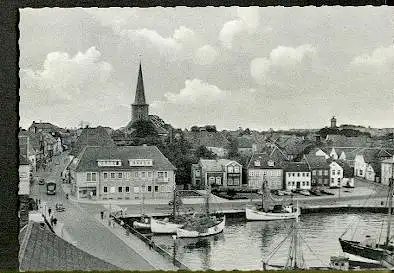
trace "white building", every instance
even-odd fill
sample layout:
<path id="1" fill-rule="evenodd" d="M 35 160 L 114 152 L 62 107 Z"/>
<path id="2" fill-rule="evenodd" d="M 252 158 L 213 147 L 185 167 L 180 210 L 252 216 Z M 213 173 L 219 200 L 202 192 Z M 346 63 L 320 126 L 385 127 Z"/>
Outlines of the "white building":
<path id="1" fill-rule="evenodd" d="M 285 189 L 288 190 L 310 190 L 311 188 L 311 173 L 308 164 L 299 162 L 291 162 L 286 164 L 284 171 L 285 181 Z"/>
<path id="2" fill-rule="evenodd" d="M 394 177 L 393 171 L 394 163 L 394 155 L 393 158 L 389 159 L 383 160 L 381 164 L 381 183 L 385 185 L 389 185 L 389 179 Z"/>
<path id="3" fill-rule="evenodd" d="M 24 156 L 20 156 L 19 159 L 19 188 L 18 195 L 24 195 L 28 196 L 30 193 L 30 184 L 31 174 L 30 165 L 28 161 Z"/>
<path id="4" fill-rule="evenodd" d="M 330 163 L 330 182 L 329 186 L 332 187 L 340 187 L 342 186 L 343 174 L 343 168 L 336 162 L 334 161 Z"/>
<path id="5" fill-rule="evenodd" d="M 338 160 L 338 155 L 335 150 L 335 148 L 332 148 L 331 152 L 330 153 L 330 157 L 336 160 L 337 158 Z"/>

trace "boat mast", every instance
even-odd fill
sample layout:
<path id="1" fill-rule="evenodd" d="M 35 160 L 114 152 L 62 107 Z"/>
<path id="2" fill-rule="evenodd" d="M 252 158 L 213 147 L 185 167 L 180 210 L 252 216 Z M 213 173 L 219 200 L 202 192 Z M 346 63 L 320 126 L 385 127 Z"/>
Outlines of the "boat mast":
<path id="1" fill-rule="evenodd" d="M 206 192 L 206 196 L 205 205 L 206 215 L 209 215 L 209 204 L 210 188 L 210 184 L 208 184 L 207 187 Z"/>
<path id="2" fill-rule="evenodd" d="M 262 187 L 261 192 L 262 190 L 262 194 L 261 207 L 262 207 L 261 210 L 264 211 L 264 199 L 266 184 L 265 186 L 266 181 L 265 174 L 263 177 Z"/>
<path id="3" fill-rule="evenodd" d="M 392 202 L 393 194 L 393 188 L 394 182 L 393 184 L 394 170 L 394 163 L 392 166 L 392 178 L 389 179 L 389 195 L 388 212 L 388 216 L 387 231 L 386 242 L 386 246 L 388 246 L 390 241 L 390 237 L 391 221 Z"/>
<path id="4" fill-rule="evenodd" d="M 176 199 L 177 195 L 177 189 L 175 184 L 174 188 L 173 197 L 173 216 L 175 220 L 176 214 L 176 203 L 177 199 L 176 201 L 177 197 Z"/>

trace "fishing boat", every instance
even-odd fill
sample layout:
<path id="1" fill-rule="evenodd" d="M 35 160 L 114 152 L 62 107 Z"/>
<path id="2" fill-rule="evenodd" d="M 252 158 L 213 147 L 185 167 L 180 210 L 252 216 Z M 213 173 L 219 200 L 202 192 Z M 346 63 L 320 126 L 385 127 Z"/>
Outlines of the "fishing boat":
<path id="1" fill-rule="evenodd" d="M 173 210 L 172 215 L 169 217 L 162 220 L 160 219 L 156 219 L 152 217 L 150 219 L 150 228 L 152 233 L 159 234 L 175 234 L 177 233 L 177 229 L 183 227 L 189 215 L 187 214 L 180 215 L 179 211 L 179 207 L 181 204 L 181 200 L 178 195 L 177 192 L 176 187 L 174 190 L 173 199 L 171 203 Z"/>
<path id="2" fill-rule="evenodd" d="M 214 235 L 223 232 L 225 225 L 226 219 L 224 215 L 220 216 L 217 216 L 210 214 L 209 207 L 210 186 L 208 186 L 206 191 L 205 204 L 205 211 L 200 214 L 194 214 L 194 216 L 188 219 L 184 226 L 177 229 L 176 233 L 178 238 L 193 238 L 204 237 Z"/>
<path id="3" fill-rule="evenodd" d="M 247 206 L 245 209 L 246 219 L 249 221 L 257 221 L 278 220 L 293 219 L 297 218 L 300 214 L 300 210 L 299 206 L 295 207 L 291 204 L 285 206 L 276 204 L 271 210 L 268 206 L 265 207 L 264 199 L 266 198 L 275 201 L 271 194 L 269 190 L 267 181 L 264 176 L 262 187 L 262 198 L 260 207 L 252 206 Z"/>
<path id="4" fill-rule="evenodd" d="M 151 224 L 150 221 L 150 217 L 145 214 L 144 207 L 144 199 L 145 199 L 142 193 L 141 194 L 141 216 L 139 220 L 133 222 L 133 227 L 138 230 L 141 230 L 150 229 Z"/>
<path id="5" fill-rule="evenodd" d="M 392 237 L 390 236 L 391 226 L 391 222 L 393 190 L 393 180 L 391 177 L 389 185 L 388 202 L 387 231 L 385 241 L 385 243 L 381 243 L 377 240 L 368 235 L 366 237 L 364 241 L 346 240 L 342 238 L 348 230 L 347 230 L 339 237 L 339 241 L 343 252 L 353 255 L 371 260 L 373 262 L 380 262 L 385 266 L 390 268 L 394 267 L 394 246 L 391 242 Z"/>

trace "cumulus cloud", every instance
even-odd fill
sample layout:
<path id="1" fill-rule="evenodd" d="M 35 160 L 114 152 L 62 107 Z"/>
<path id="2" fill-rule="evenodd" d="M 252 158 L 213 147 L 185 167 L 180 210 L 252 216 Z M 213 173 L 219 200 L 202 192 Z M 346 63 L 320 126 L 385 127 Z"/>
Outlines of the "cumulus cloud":
<path id="1" fill-rule="evenodd" d="M 269 73 L 273 68 L 280 69 L 295 69 L 295 65 L 296 66 L 302 63 L 304 59 L 308 56 L 314 55 L 316 53 L 316 49 L 312 46 L 308 44 L 307 44 L 296 47 L 297 48 L 283 46 L 279 46 L 271 51 L 268 58 L 265 57 L 261 58 L 256 58 L 252 60 L 250 64 L 250 68 L 251 76 L 260 84 L 267 84 L 272 83 Z"/>
<path id="2" fill-rule="evenodd" d="M 129 24 L 136 21 L 138 18 L 137 13 L 138 9 L 113 8 L 112 7 L 110 13 L 108 9 L 100 8 L 89 8 L 83 10 L 95 18 L 97 21 L 101 23 L 101 25 L 111 27 L 115 32 L 119 32 Z M 116 13 L 116 16 L 113 14 Z"/>
<path id="3" fill-rule="evenodd" d="M 203 105 L 210 104 L 219 100 L 226 94 L 226 91 L 222 90 L 215 85 L 210 84 L 203 81 L 199 79 L 195 79 L 191 80 L 185 80 L 185 88 L 181 89 L 179 93 L 168 92 L 164 94 L 165 100 L 163 101 L 155 101 L 151 106 L 158 108 L 165 104 L 188 105 Z"/>
<path id="4" fill-rule="evenodd" d="M 237 19 L 226 22 L 223 26 L 219 34 L 219 39 L 224 47 L 231 49 L 233 45 L 233 39 L 239 34 L 245 32 L 251 34 L 255 33 L 260 24 L 260 18 L 257 7 L 239 7 L 237 10 L 238 15 Z"/>
<path id="5" fill-rule="evenodd" d="M 197 63 L 201 65 L 206 65 L 210 64 L 214 62 L 217 56 L 217 52 L 215 48 L 210 45 L 205 45 L 197 49 L 195 57 Z"/>
<path id="6" fill-rule="evenodd" d="M 352 60 L 351 64 L 356 65 L 363 65 L 380 66 L 388 64 L 394 64 L 394 45 L 390 45 L 392 46 L 384 47 L 380 47 L 376 49 L 370 54 L 365 54 L 357 56 Z"/>

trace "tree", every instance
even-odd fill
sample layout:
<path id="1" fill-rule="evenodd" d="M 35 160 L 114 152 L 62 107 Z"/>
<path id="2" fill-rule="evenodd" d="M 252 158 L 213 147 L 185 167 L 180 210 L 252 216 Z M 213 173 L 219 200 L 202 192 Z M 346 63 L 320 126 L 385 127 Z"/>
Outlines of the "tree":
<path id="1" fill-rule="evenodd" d="M 132 134 L 134 137 L 141 138 L 149 137 L 158 138 L 158 134 L 155 127 L 152 123 L 153 122 L 142 120 L 140 120 L 135 122 L 130 126 L 135 130 Z"/>
<path id="2" fill-rule="evenodd" d="M 195 157 L 198 159 L 202 158 L 207 159 L 216 159 L 217 155 L 211 151 L 209 150 L 204 146 L 199 146 L 195 152 Z"/>
<path id="3" fill-rule="evenodd" d="M 228 153 L 228 157 L 231 158 L 237 157 L 239 156 L 238 149 L 238 143 L 237 139 L 233 138 L 230 138 L 229 140 Z"/>

